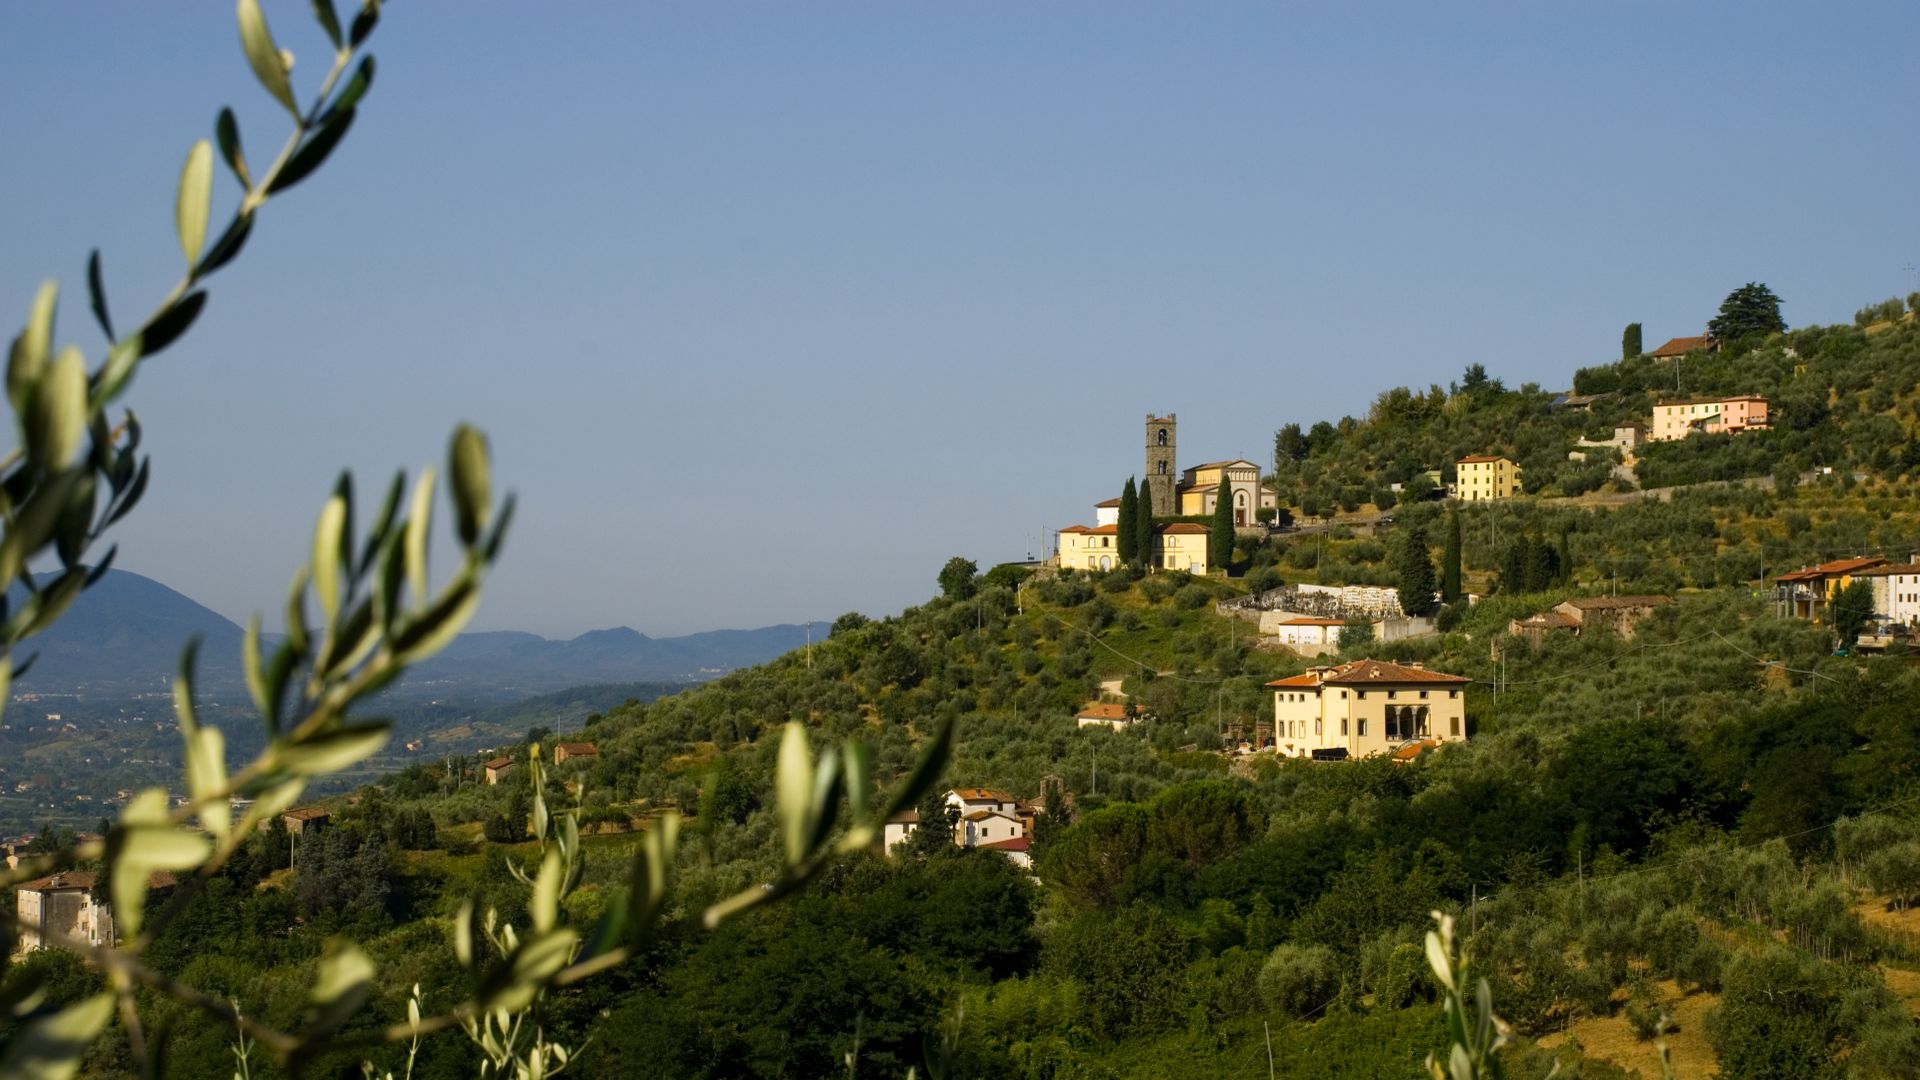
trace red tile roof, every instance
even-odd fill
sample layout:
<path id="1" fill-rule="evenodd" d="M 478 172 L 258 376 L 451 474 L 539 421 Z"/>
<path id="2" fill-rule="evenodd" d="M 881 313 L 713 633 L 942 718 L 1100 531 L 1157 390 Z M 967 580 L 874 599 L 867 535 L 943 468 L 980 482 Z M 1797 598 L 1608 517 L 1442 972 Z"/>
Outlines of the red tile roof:
<path id="1" fill-rule="evenodd" d="M 1886 564 L 1887 559 L 1875 557 L 1836 560 L 1777 576 L 1776 581 L 1790 581 L 1817 580 L 1825 577 L 1852 574 L 1857 572 Z"/>
<path id="2" fill-rule="evenodd" d="M 1176 522 L 1155 527 L 1155 532 L 1162 535 L 1207 535 L 1210 531 L 1209 527 L 1195 523 L 1185 522 Z"/>
<path id="3" fill-rule="evenodd" d="M 282 817 L 302 821 L 326 819 L 330 817 L 330 812 L 324 808 L 318 807 L 302 807 L 289 810 L 283 813 Z"/>
<path id="4" fill-rule="evenodd" d="M 962 820 L 971 821 L 979 821 L 994 817 L 1014 818 L 1015 816 L 1004 811 L 983 809 L 964 814 Z"/>
<path id="5" fill-rule="evenodd" d="M 1549 610 L 1517 621 L 1514 625 L 1518 628 L 1533 629 L 1568 629 L 1578 627 L 1582 625 L 1579 621 L 1568 615 L 1559 611 Z"/>
<path id="6" fill-rule="evenodd" d="M 1187 471 L 1194 471 L 1217 468 L 1235 465 L 1245 465 L 1257 468 L 1255 463 L 1242 459 L 1229 459 L 1227 460 L 1215 461 L 1189 467 Z"/>
<path id="7" fill-rule="evenodd" d="M 1646 355 L 1658 358 L 1684 355 L 1688 353 L 1709 349 L 1713 344 L 1712 336 L 1675 337 Z"/>
<path id="8" fill-rule="evenodd" d="M 16 887 L 19 891 L 40 892 L 71 890 L 91 890 L 99 878 L 94 871 L 68 870 L 21 884 Z M 155 870 L 149 873 L 148 888 L 170 888 L 177 884 L 177 877 L 172 872 Z"/>
<path id="9" fill-rule="evenodd" d="M 1920 564 L 1893 564 L 1879 566 L 1855 572 L 1854 576 L 1866 577 L 1889 576 L 1900 574 L 1913 574 L 1920 573 Z"/>
<path id="10" fill-rule="evenodd" d="M 1005 793 L 991 789 L 975 788 L 957 788 L 951 792 L 965 802 L 1015 802 L 1013 798 Z"/>
<path id="11" fill-rule="evenodd" d="M 1025 852 L 1030 849 L 1030 838 L 1023 836 L 1005 840 L 975 845 L 980 848 L 991 850 Z"/>
<path id="12" fill-rule="evenodd" d="M 514 759 L 510 756 L 494 758 L 486 762 L 484 767 L 488 769 L 500 769 L 514 764 Z"/>
<path id="13" fill-rule="evenodd" d="M 1410 762 L 1429 750 L 1438 746 L 1438 740 L 1427 739 L 1405 745 L 1394 751 L 1392 755 L 1392 760 L 1397 763 L 1403 763 Z"/>
<path id="14" fill-rule="evenodd" d="M 1292 688 L 1313 688 L 1324 685 L 1355 686 L 1426 684 L 1442 684 L 1453 685 L 1471 683 L 1469 678 L 1383 661 L 1364 659 L 1339 665 L 1329 670 L 1315 671 L 1267 683 L 1269 687 Z"/>
<path id="15" fill-rule="evenodd" d="M 1458 464 L 1482 463 L 1494 462 L 1506 459 L 1502 455 L 1472 455 L 1458 459 Z"/>
<path id="16" fill-rule="evenodd" d="M 1297 617 L 1283 621 L 1278 625 L 1287 626 L 1346 626 L 1346 620 L 1334 618 L 1308 617 Z"/>
<path id="17" fill-rule="evenodd" d="M 1098 508 L 1119 507 L 1123 501 L 1120 497 L 1110 499 L 1095 503 L 1094 506 Z"/>
<path id="18" fill-rule="evenodd" d="M 1121 704 L 1101 703 L 1087 706 L 1077 714 L 1077 719 L 1116 720 L 1128 719 L 1127 706 Z"/>
<path id="19" fill-rule="evenodd" d="M 563 753 L 569 756 L 597 756 L 597 748 L 595 744 L 590 742 L 570 742 L 557 744 L 556 753 Z"/>

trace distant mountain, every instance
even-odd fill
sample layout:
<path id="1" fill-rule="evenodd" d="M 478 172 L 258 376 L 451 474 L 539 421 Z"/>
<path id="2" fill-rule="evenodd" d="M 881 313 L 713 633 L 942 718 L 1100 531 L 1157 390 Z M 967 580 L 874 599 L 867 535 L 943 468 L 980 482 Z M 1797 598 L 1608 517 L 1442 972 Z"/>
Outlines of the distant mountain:
<path id="1" fill-rule="evenodd" d="M 562 642 L 515 630 L 462 634 L 436 658 L 415 668 L 397 690 L 444 688 L 446 684 L 490 695 L 531 695 L 597 683 L 694 682 L 773 659 L 806 643 L 806 628 L 800 625 L 780 625 L 752 630 L 722 630 L 670 638 L 652 638 L 626 627 L 592 631 Z M 208 690 L 238 689 L 241 677 L 238 660 L 244 630 L 235 623 L 160 583 L 134 573 L 111 569 L 94 587 L 84 592 L 55 627 L 27 643 L 21 654 L 39 652 L 34 668 L 13 686 L 16 691 L 165 689 L 188 638 L 201 636 L 199 679 Z"/>
<path id="2" fill-rule="evenodd" d="M 64 616 L 47 631 L 27 641 L 16 651 L 16 663 L 38 653 L 30 671 L 12 685 L 15 692 L 126 689 L 166 690 L 177 667 L 184 645 L 197 634 L 202 640 L 197 671 L 210 684 L 240 681 L 239 655 L 244 631 L 230 620 L 158 582 L 134 573 L 111 570 L 92 587 L 82 592 Z M 25 593 L 17 584 L 9 589 L 9 601 L 17 603 Z"/>

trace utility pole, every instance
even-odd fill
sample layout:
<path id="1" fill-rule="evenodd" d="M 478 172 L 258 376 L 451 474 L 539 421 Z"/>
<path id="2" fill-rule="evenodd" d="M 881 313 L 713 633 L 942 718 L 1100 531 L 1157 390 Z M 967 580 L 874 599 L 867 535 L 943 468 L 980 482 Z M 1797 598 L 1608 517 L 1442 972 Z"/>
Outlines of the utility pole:
<path id="1" fill-rule="evenodd" d="M 811 671 L 811 632 L 812 620 L 806 623 L 807 640 L 806 649 L 806 665 L 808 670 Z"/>

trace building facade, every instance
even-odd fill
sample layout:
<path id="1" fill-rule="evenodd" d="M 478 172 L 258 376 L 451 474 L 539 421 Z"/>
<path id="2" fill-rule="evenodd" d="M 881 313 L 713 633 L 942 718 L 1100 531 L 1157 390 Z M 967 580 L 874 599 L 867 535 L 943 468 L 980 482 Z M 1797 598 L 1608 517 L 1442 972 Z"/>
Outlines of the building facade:
<path id="1" fill-rule="evenodd" d="M 1464 501 L 1487 501 L 1509 498 L 1519 494 L 1522 490 L 1521 469 L 1515 462 L 1503 456 L 1475 455 L 1460 459 L 1456 464 L 1456 497 Z"/>
<path id="2" fill-rule="evenodd" d="M 1766 429 L 1769 425 L 1767 399 L 1755 396 L 1740 396 L 1719 399 L 1681 402 L 1676 401 L 1662 402 L 1655 405 L 1653 429 L 1648 438 L 1653 441 L 1678 441 L 1696 432 L 1715 433 L 1736 433 L 1749 430 Z"/>
<path id="3" fill-rule="evenodd" d="M 1471 679 L 1425 669 L 1421 664 L 1404 665 L 1374 660 L 1361 660 L 1331 667 L 1314 667 L 1305 673 L 1266 684 L 1274 692 L 1274 735 L 1276 752 L 1291 757 L 1330 756 L 1359 757 L 1391 752 L 1413 741 L 1461 742 L 1467 738 L 1464 691 Z"/>
<path id="4" fill-rule="evenodd" d="M 1857 557 L 1828 562 L 1779 575 L 1775 580 L 1774 600 L 1777 614 L 1817 621 L 1823 619 L 1834 595 L 1849 584 L 1855 575 L 1887 564 L 1887 560 L 1879 557 Z"/>
<path id="5" fill-rule="evenodd" d="M 1074 525 L 1059 530 L 1056 557 L 1061 568 L 1096 571 L 1112 570 L 1123 565 L 1117 547 L 1117 525 L 1092 526 Z M 1190 523 L 1177 522 L 1154 526 L 1153 548 L 1148 557 L 1149 565 L 1157 569 L 1175 569 L 1200 574 L 1208 573 L 1206 542 L 1210 531 L 1206 526 Z"/>
<path id="6" fill-rule="evenodd" d="M 1910 562 L 1905 564 L 1883 565 L 1859 571 L 1851 576 L 1870 582 L 1874 592 L 1874 612 L 1876 620 L 1884 624 L 1911 627 L 1920 626 L 1920 564 Z"/>
<path id="7" fill-rule="evenodd" d="M 1231 503 L 1235 527 L 1250 527 L 1258 521 L 1258 508 L 1275 506 L 1275 495 L 1261 485 L 1259 466 L 1242 458 L 1208 463 L 1190 468 L 1183 473 L 1179 489 L 1179 515 L 1212 515 L 1223 492 Z"/>

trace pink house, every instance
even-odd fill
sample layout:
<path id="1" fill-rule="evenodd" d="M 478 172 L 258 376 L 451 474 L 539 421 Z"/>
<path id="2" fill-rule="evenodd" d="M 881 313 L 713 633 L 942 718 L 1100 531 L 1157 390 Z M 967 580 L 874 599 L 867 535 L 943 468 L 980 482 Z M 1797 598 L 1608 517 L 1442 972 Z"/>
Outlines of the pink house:
<path id="1" fill-rule="evenodd" d="M 1769 426 L 1768 403 L 1765 398 L 1756 396 L 1737 396 L 1719 399 L 1681 402 L 1661 402 L 1655 406 L 1653 431 L 1649 438 L 1654 441 L 1677 441 L 1697 431 L 1711 433 L 1736 433 L 1747 430 L 1764 429 Z"/>

